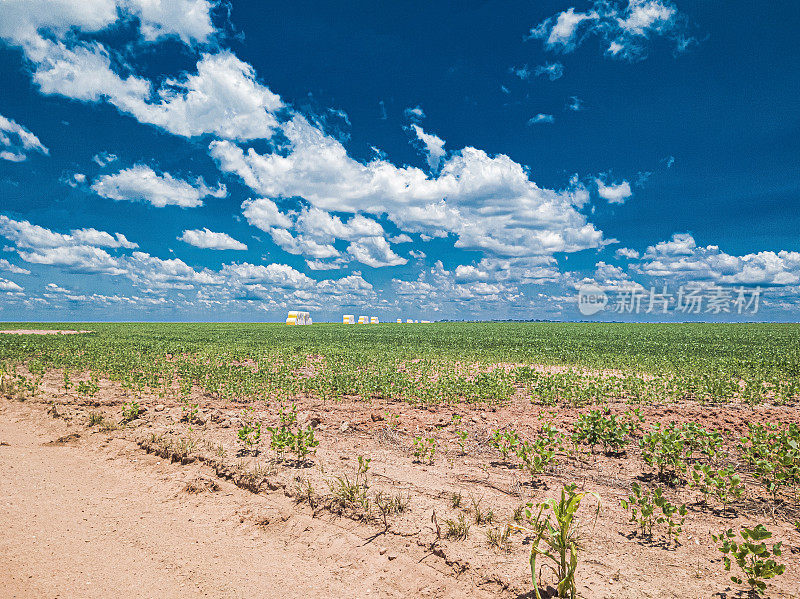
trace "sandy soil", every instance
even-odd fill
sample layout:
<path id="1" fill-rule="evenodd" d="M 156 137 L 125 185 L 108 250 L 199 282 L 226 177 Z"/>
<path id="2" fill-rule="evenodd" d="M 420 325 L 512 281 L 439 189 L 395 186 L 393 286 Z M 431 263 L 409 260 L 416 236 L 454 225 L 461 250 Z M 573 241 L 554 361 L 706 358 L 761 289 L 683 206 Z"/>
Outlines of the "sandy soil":
<path id="1" fill-rule="evenodd" d="M 129 442 L 86 433 L 85 427 L 68 427 L 27 406 L 0 400 L 0 503 L 0 567 L 0 596 L 24 598 L 193 597 L 287 597 L 490 597 L 488 592 L 476 590 L 468 579 L 460 581 L 433 565 L 426 565 L 422 551 L 396 542 L 392 549 L 378 540 L 370 542 L 375 530 L 348 519 L 329 521 L 311 517 L 310 510 L 301 508 L 283 494 L 257 495 L 218 479 L 218 490 L 189 495 L 185 490 L 187 482 L 213 481 L 213 474 L 201 465 L 180 466 L 144 453 Z M 79 436 L 62 440 L 72 431 Z"/>
<path id="2" fill-rule="evenodd" d="M 532 481 L 517 468 L 509 467 L 485 441 L 493 428 L 512 426 L 529 437 L 545 414 L 568 431 L 579 410 L 569 408 L 553 412 L 520 398 L 500 407 L 456 405 L 420 409 L 401 402 L 297 398 L 300 422 L 314 426 L 320 445 L 311 465 L 302 467 L 274 462 L 265 430 L 260 455 L 240 456 L 236 436 L 244 406 L 195 395 L 200 407 L 195 420 L 187 423 L 181 403 L 171 398 L 139 397 L 143 415 L 124 427 L 87 427 L 89 412 L 103 414 L 108 422 L 119 422 L 123 403 L 132 399 L 105 380 L 94 399 L 60 392 L 58 372 L 46 375 L 41 396 L 22 402 L 0 398 L 0 482 L 0 579 L 9 580 L 0 597 L 275 597 L 487 597 L 530 598 L 529 541 L 521 534 L 511 535 L 508 552 L 488 545 L 487 532 L 503 529 L 518 505 L 555 496 L 563 483 L 573 481 L 602 498 L 597 519 L 594 499 L 581 508 L 581 554 L 577 590 L 586 599 L 746 597 L 730 582 L 710 536 L 724 528 L 766 524 L 783 543 L 787 573 L 770 582 L 770 598 L 800 599 L 800 534 L 791 523 L 800 517 L 800 505 L 782 505 L 774 521 L 751 479 L 747 480 L 752 499 L 737 505 L 737 516 L 721 515 L 688 488 L 667 489 L 669 500 L 688 504 L 689 513 L 678 548 L 636 538 L 619 501 L 628 494 L 633 480 L 647 481 L 636 448 L 621 457 L 586 455 L 581 461 L 563 456 L 559 468 Z M 724 430 L 733 443 L 751 421 L 800 422 L 797 407 L 700 406 L 689 401 L 684 405 L 644 406 L 645 423 L 696 420 L 704 426 Z M 370 494 L 380 491 L 409 498 L 408 511 L 389 517 L 389 531 L 373 516 L 332 506 L 330 484 L 339 476 L 354 477 L 357 456 L 371 457 Z M 183 465 L 156 456 L 153 439 L 192 439 L 193 447 Z M 434 465 L 412 464 L 412 439 L 419 435 L 437 438 L 437 451 Z M 468 539 L 447 539 L 445 521 L 463 514 L 471 524 Z M 256 416 L 266 425 L 276 424 L 278 403 L 256 403 Z M 462 417 L 459 428 L 470 432 L 465 455 L 455 444 L 453 413 Z M 476 524 L 469 509 L 475 501 L 495 515 L 493 523 Z M 314 498 L 310 505 L 298 489 L 311 484 Z M 453 506 L 453 494 L 461 494 L 461 507 Z"/>

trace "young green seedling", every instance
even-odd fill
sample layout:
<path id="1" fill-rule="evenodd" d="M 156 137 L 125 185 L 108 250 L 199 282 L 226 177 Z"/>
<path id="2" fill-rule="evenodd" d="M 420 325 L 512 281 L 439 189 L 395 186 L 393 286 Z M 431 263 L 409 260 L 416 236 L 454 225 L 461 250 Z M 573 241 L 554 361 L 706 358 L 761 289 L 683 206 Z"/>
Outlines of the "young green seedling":
<path id="1" fill-rule="evenodd" d="M 719 549 L 724 555 L 723 560 L 726 571 L 730 571 L 732 563 L 735 562 L 742 572 L 744 577 L 738 576 L 731 576 L 731 580 L 737 584 L 743 584 L 743 579 L 747 582 L 755 593 L 759 594 L 766 589 L 766 581 L 785 572 L 786 565 L 777 563 L 773 558 L 781 555 L 781 542 L 773 544 L 771 551 L 764 542 L 772 537 L 772 533 L 761 524 L 751 529 L 743 527 L 739 534 L 742 539 L 738 539 L 731 528 L 716 535 L 712 535 L 712 539 L 717 543 L 721 543 Z"/>
<path id="2" fill-rule="evenodd" d="M 537 561 L 539 557 L 547 559 L 547 565 L 555 573 L 557 580 L 556 587 L 557 597 L 575 599 L 577 594 L 575 579 L 578 563 L 579 546 L 575 522 L 577 512 L 583 499 L 589 494 L 599 500 L 599 496 L 591 492 L 575 492 L 576 485 L 572 484 L 562 487 L 560 500 L 551 499 L 534 506 L 531 502 L 526 509 L 526 518 L 531 524 L 531 529 L 514 524 L 508 525 L 513 529 L 523 532 L 533 537 L 529 562 L 534 591 L 536 599 L 542 599 L 537 578 Z"/>

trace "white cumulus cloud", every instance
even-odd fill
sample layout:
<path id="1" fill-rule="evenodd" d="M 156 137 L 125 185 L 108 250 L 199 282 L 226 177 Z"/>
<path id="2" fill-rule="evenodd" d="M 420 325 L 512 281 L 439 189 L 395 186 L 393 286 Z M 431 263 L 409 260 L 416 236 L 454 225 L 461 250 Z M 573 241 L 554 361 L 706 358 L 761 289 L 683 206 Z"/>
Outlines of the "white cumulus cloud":
<path id="1" fill-rule="evenodd" d="M 0 10 L 3 17 L 0 21 L 0 36 L 18 43 L 28 41 L 44 31 L 56 36 L 65 36 L 72 28 L 91 33 L 101 31 L 123 19 L 138 18 L 142 36 L 147 41 L 153 41 L 168 36 L 175 36 L 187 43 L 207 41 L 214 31 L 210 13 L 217 3 L 206 0 L 87 0 L 80 2 L 73 0 L 3 0 Z"/>
<path id="2" fill-rule="evenodd" d="M 530 37 L 542 39 L 547 49 L 571 53 L 590 33 L 599 36 L 606 44 L 606 54 L 614 58 L 635 61 L 646 57 L 649 39 L 654 35 L 664 36 L 672 40 L 678 52 L 685 51 L 695 40 L 685 35 L 684 19 L 675 6 L 668 0 L 595 0 L 591 10 L 577 13 L 573 7 L 545 20 L 531 30 Z"/>
<path id="3" fill-rule="evenodd" d="M 595 180 L 598 187 L 598 195 L 606 200 L 611 204 L 624 204 L 625 201 L 633 195 L 633 193 L 629 182 L 625 181 L 615 184 L 606 184 L 599 178 Z"/>
<path id="4" fill-rule="evenodd" d="M 418 105 L 419 106 L 406 108 L 404 111 L 404 115 L 408 118 L 413 119 L 423 119 L 426 117 L 425 113 L 422 108 Z"/>
<path id="5" fill-rule="evenodd" d="M 104 167 L 118 159 L 116 155 L 105 151 L 95 154 L 92 158 L 92 160 L 101 167 Z"/>
<path id="6" fill-rule="evenodd" d="M 640 258 L 640 253 L 636 250 L 628 248 L 620 248 L 615 251 L 615 256 L 619 258 L 636 259 Z"/>
<path id="7" fill-rule="evenodd" d="M 17 221 L 0 214 L 0 234 L 15 243 L 18 247 L 35 249 L 42 248 L 62 248 L 66 246 L 89 245 L 100 247 L 132 249 L 139 246 L 135 243 L 131 242 L 123 235 L 119 233 L 114 234 L 90 228 L 72 230 L 69 234 L 62 234 L 26 221 Z"/>
<path id="8" fill-rule="evenodd" d="M 389 243 L 384 237 L 373 236 L 360 238 L 349 245 L 346 251 L 351 255 L 359 262 L 375 268 L 387 266 L 393 266 L 402 265 L 407 263 L 407 259 L 401 257 L 392 250 Z"/>
<path id="9" fill-rule="evenodd" d="M 553 63 L 547 63 L 537 66 L 535 72 L 537 76 L 547 76 L 549 80 L 554 81 L 562 77 L 564 73 L 564 64 L 557 62 Z"/>
<path id="10" fill-rule="evenodd" d="M 206 228 L 193 230 L 185 230 L 178 239 L 179 240 L 196 247 L 205 249 L 228 250 L 246 250 L 247 246 L 225 233 L 211 231 Z"/>
<path id="11" fill-rule="evenodd" d="M 698 246 L 693 236 L 687 233 L 673 234 L 671 240 L 660 242 L 647 248 L 643 254 L 639 263 L 631 265 L 631 270 L 642 275 L 659 278 L 672 278 L 731 285 L 752 285 L 795 286 L 800 284 L 800 252 L 790 251 L 765 251 L 740 255 L 728 254 L 715 245 Z"/>
<path id="12" fill-rule="evenodd" d="M 26 160 L 28 152 L 32 151 L 44 154 L 49 156 L 49 150 L 40 141 L 36 136 L 23 126 L 12 120 L 0 115 L 0 159 L 15 162 L 20 162 Z"/>
<path id="13" fill-rule="evenodd" d="M 198 62 L 196 74 L 185 74 L 181 79 L 171 79 L 159 90 L 155 101 L 149 101 L 143 98 L 117 105 L 120 109 L 131 114 L 141 122 L 158 126 L 174 134 L 189 137 L 210 133 L 221 138 L 241 140 L 269 138 L 277 124 L 274 113 L 284 107 L 280 97 L 258 82 L 252 66 L 240 60 L 231 52 L 223 51 L 216 54 L 204 54 Z"/>
<path id="14" fill-rule="evenodd" d="M 528 125 L 543 124 L 552 124 L 554 121 L 554 117 L 550 114 L 540 113 L 528 120 Z"/>
<path id="15" fill-rule="evenodd" d="M 11 263 L 5 259 L 0 259 L 0 270 L 4 270 L 16 274 L 31 274 L 31 271 L 23 268 Z"/>
<path id="16" fill-rule="evenodd" d="M 0 291 L 7 292 L 19 292 L 24 291 L 22 287 L 13 281 L 2 278 L 0 278 Z"/>
<path id="17" fill-rule="evenodd" d="M 242 61 L 229 51 L 202 54 L 196 66 L 197 73 L 184 73 L 181 77 L 168 79 L 156 91 L 150 81 L 134 74 L 121 75 L 113 65 L 109 51 L 100 43 L 90 42 L 68 45 L 63 42 L 37 37 L 24 45 L 26 55 L 32 67 L 33 80 L 45 95 L 55 94 L 87 102 L 107 101 L 122 112 L 132 116 L 142 123 L 157 126 L 175 135 L 191 137 L 209 134 L 228 139 L 245 140 L 270 137 L 277 123 L 274 113 L 284 106 L 279 96 L 257 81 L 252 66 Z"/>
<path id="18" fill-rule="evenodd" d="M 199 42 L 207 42 L 215 30 L 211 20 L 211 9 L 218 3 L 207 0 L 119 0 L 118 4 L 132 15 L 139 18 L 141 34 L 146 41 L 155 41 L 163 37 L 176 36 L 186 43 Z"/>
<path id="19" fill-rule="evenodd" d="M 92 189 L 100 196 L 119 201 L 143 201 L 157 207 L 172 205 L 188 208 L 202 206 L 204 197 L 223 198 L 228 194 L 225 186 L 221 184 L 216 188 L 209 188 L 200 177 L 192 183 L 174 177 L 168 173 L 160 175 L 147 165 L 136 165 L 112 175 L 103 175 L 93 183 Z"/>
<path id="20" fill-rule="evenodd" d="M 424 151 L 426 155 L 428 164 L 434 171 L 438 169 L 441 160 L 445 155 L 444 147 L 445 143 L 442 139 L 435 135 L 427 133 L 418 125 L 414 124 L 411 127 L 415 133 L 418 140 L 422 143 Z"/>
<path id="21" fill-rule="evenodd" d="M 575 48 L 577 35 L 582 24 L 595 22 L 600 18 L 596 11 L 576 13 L 574 7 L 570 7 L 569 9 L 549 18 L 530 31 L 530 37 L 544 39 L 547 47 L 559 48 L 566 52 Z"/>
<path id="22" fill-rule="evenodd" d="M 384 214 L 404 232 L 439 237 L 454 234 L 456 247 L 482 250 L 497 254 L 515 256 L 536 255 L 598 247 L 604 243 L 602 236 L 578 210 L 588 201 L 588 192 L 575 179 L 566 190 L 557 191 L 540 188 L 530 180 L 524 167 L 504 155 L 492 156 L 468 146 L 444 159 L 438 174 L 433 177 L 414 167 L 398 167 L 385 159 L 377 158 L 365 164 L 351 158 L 339 141 L 325 134 L 298 114 L 280 127 L 289 142 L 284 152 L 261 154 L 252 149 L 246 151 L 229 141 L 212 141 L 209 151 L 223 171 L 236 174 L 255 192 L 270 198 L 303 198 L 318 210 L 380 215 Z"/>
<path id="23" fill-rule="evenodd" d="M 352 259 L 372 267 L 392 266 L 404 264 L 408 261 L 394 253 L 386 239 L 383 227 L 376 221 L 357 213 L 346 220 L 314 207 L 306 207 L 298 212 L 282 213 L 274 202 L 265 198 L 243 202 L 243 214 L 250 224 L 269 233 L 274 243 L 289 253 L 313 258 L 308 263 L 313 270 L 339 268 Z M 333 245 L 338 239 L 350 242 L 344 254 Z"/>

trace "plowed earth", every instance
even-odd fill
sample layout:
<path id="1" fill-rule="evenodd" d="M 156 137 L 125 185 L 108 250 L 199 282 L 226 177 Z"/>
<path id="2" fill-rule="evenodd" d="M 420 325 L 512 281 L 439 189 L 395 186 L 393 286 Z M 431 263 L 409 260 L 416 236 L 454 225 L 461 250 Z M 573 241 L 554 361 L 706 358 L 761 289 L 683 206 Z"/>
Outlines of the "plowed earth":
<path id="1" fill-rule="evenodd" d="M 512 534 L 508 551 L 489 546 L 487 532 L 504 529 L 519 505 L 556 496 L 562 485 L 571 481 L 601 497 L 600 504 L 588 497 L 579 512 L 582 544 L 577 580 L 580 597 L 592 599 L 745 597 L 744 589 L 730 582 L 710 535 L 724 528 L 765 524 L 783 544 L 787 573 L 769 582 L 769 597 L 800 599 L 800 533 L 792 523 L 800 518 L 798 506 L 787 502 L 776 507 L 765 501 L 756 482 L 745 474 L 749 499 L 735 505 L 735 515 L 722 513 L 684 485 L 666 489 L 670 500 L 690 508 L 679 546 L 669 548 L 662 538 L 639 539 L 620 504 L 634 481 L 649 485 L 648 473 L 634 442 L 621 457 L 586 453 L 581 458 L 561 454 L 557 469 L 533 479 L 506 462 L 486 441 L 493 428 L 514 427 L 523 436 L 531 436 L 545 416 L 569 435 L 579 409 L 542 407 L 520 398 L 500 407 L 457 405 L 422 408 L 399 402 L 296 398 L 300 423 L 314 426 L 320 448 L 307 464 L 278 463 L 269 449 L 265 430 L 258 455 L 242 455 L 236 436 L 244 407 L 200 396 L 197 417 L 189 423 L 178 400 L 140 397 L 141 417 L 123 426 L 88 426 L 90 411 L 103 415 L 107 424 L 119 423 L 125 394 L 106 382 L 95 398 L 80 398 L 58 390 L 59 373 L 49 373 L 39 397 L 23 401 L 0 398 L 0 597 L 286 597 L 510 597 L 530 597 L 529 542 L 523 533 Z M 690 403 L 642 407 L 645 423 L 695 421 L 707 428 L 723 430 L 735 464 L 734 444 L 749 422 L 800 422 L 798 407 L 703 406 Z M 367 481 L 371 498 L 378 491 L 407 500 L 407 510 L 387 517 L 388 531 L 376 512 L 337 505 L 330 485 L 340 476 L 355 477 L 357 455 L 371 458 Z M 415 436 L 436 438 L 437 448 L 433 465 L 412 463 L 412 441 Z M 466 540 L 446 538 L 447 522 L 462 514 L 471 525 Z M 277 423 L 278 403 L 253 405 L 265 426 Z M 177 457 L 153 439 L 188 440 L 190 451 Z M 458 429 L 470 432 L 464 453 L 457 445 L 452 415 L 462 416 Z M 493 513 L 492 523 L 475 524 L 474 506 Z M 628 407 L 611 405 L 619 413 Z"/>

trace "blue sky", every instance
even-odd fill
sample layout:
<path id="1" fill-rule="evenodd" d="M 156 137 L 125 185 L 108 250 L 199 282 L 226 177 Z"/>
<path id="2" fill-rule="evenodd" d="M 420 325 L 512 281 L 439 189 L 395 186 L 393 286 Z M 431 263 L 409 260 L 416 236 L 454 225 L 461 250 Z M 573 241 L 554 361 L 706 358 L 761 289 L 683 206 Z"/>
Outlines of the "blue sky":
<path id="1" fill-rule="evenodd" d="M 800 11 L 795 2 L 746 3 L 651 0 L 366 3 L 150 0 L 0 0 L 0 320 L 280 320 L 289 309 L 307 309 L 319 320 L 339 320 L 342 313 L 423 319 L 798 320 L 800 291 L 800 95 L 800 53 L 796 41 Z M 604 311 L 583 314 L 577 297 L 585 290 L 607 297 Z M 695 312 L 684 299 L 700 295 L 705 303 Z"/>

